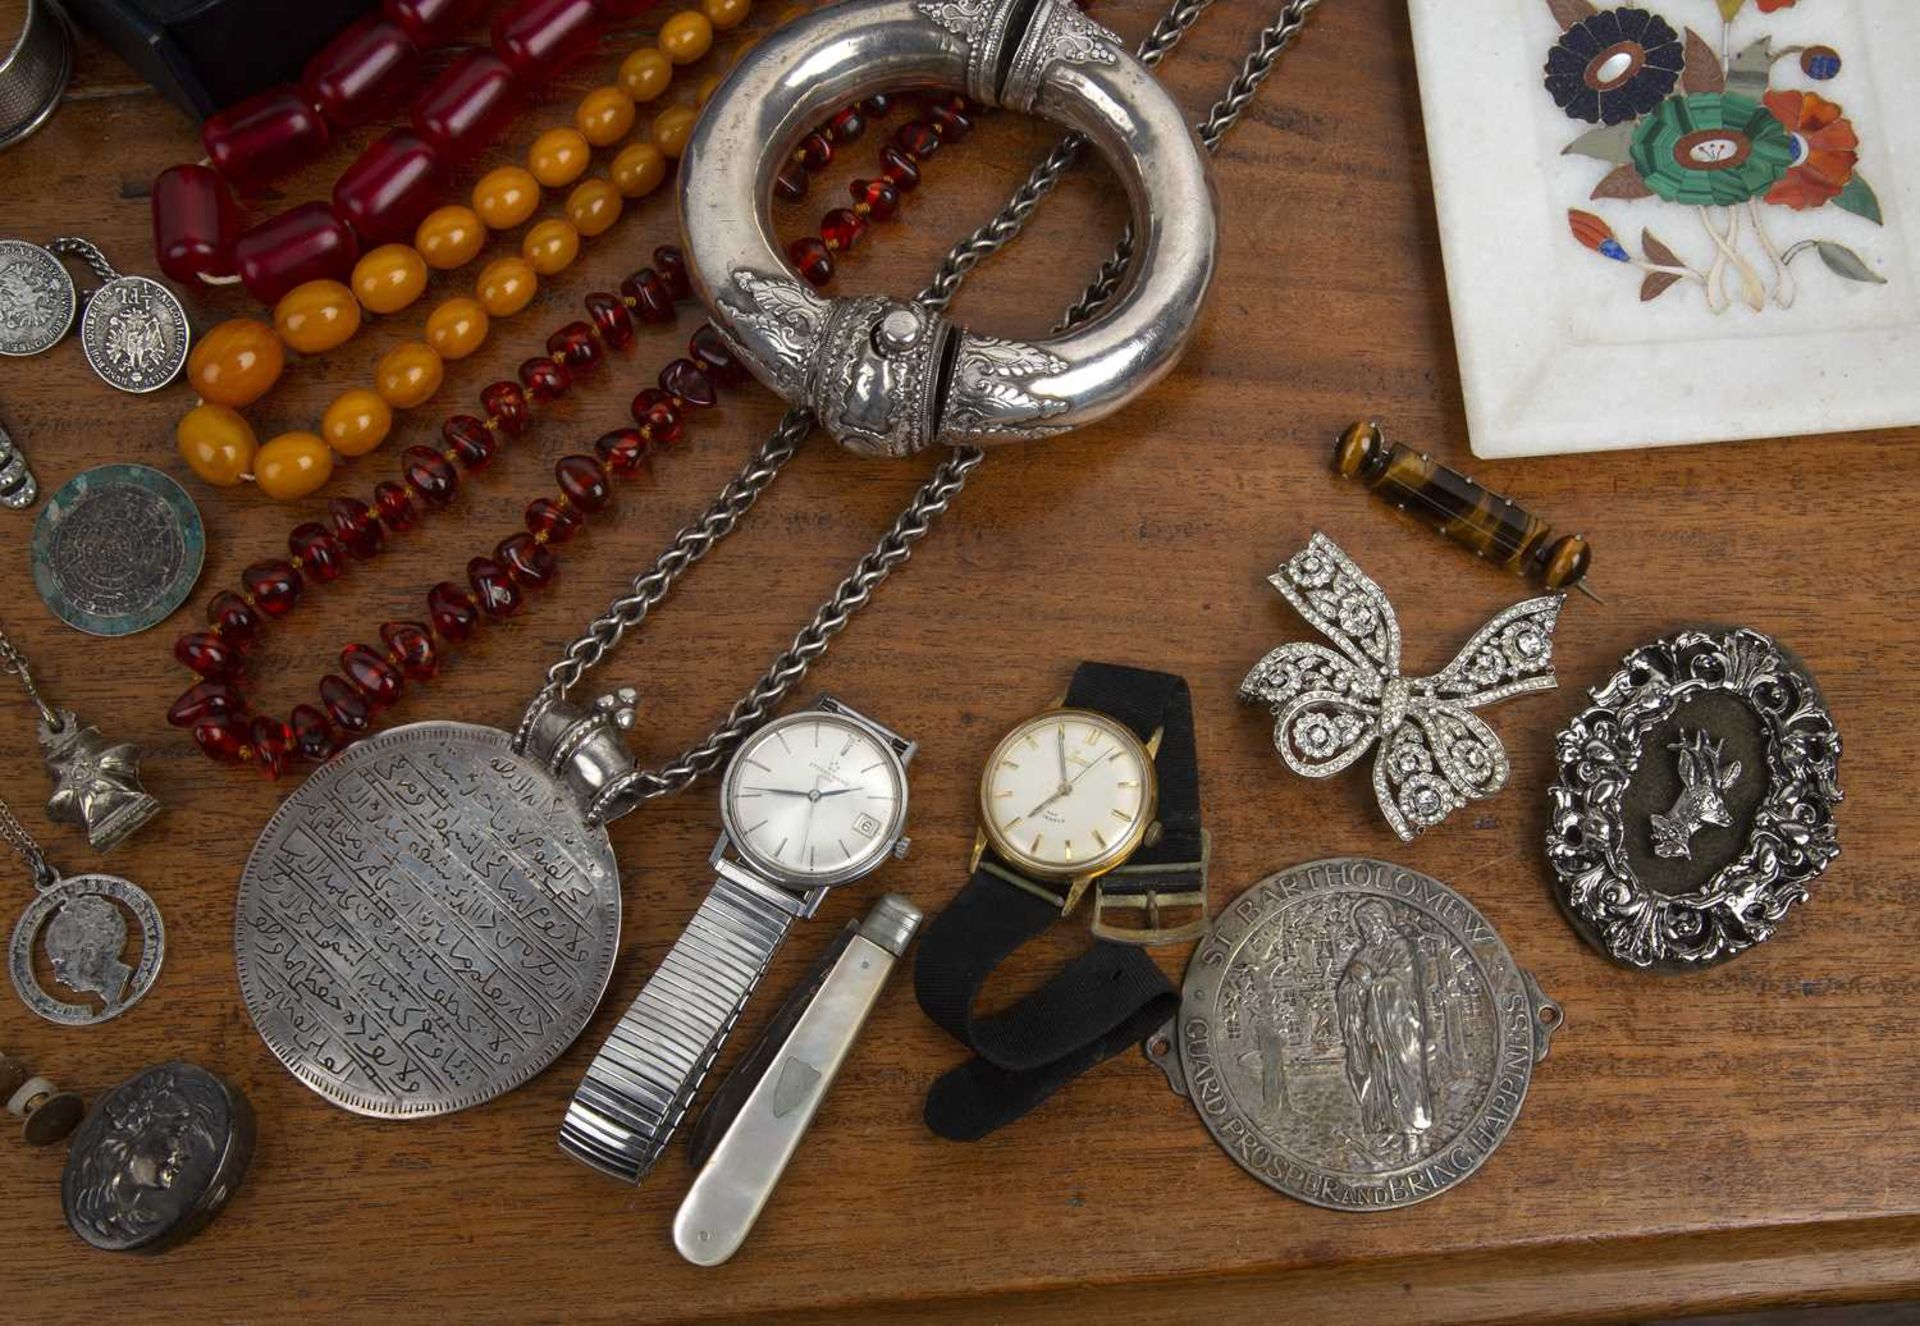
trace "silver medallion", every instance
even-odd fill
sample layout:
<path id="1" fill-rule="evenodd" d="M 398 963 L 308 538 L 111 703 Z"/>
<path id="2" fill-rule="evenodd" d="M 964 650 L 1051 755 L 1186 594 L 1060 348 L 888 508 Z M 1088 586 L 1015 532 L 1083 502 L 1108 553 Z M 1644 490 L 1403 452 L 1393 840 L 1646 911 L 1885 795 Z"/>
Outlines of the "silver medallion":
<path id="1" fill-rule="evenodd" d="M 1834 814 L 1843 794 L 1837 780 L 1842 741 L 1817 684 L 1801 661 L 1766 634 L 1742 629 L 1689 629 L 1633 650 L 1556 738 L 1558 777 L 1549 792 L 1550 822 L 1545 843 L 1558 902 L 1586 942 L 1625 967 L 1666 972 L 1697 970 L 1730 959 L 1769 939 L 1840 852 Z"/>
<path id="2" fill-rule="evenodd" d="M 126 880 L 101 873 L 46 879 L 15 927 L 9 951 L 9 973 L 18 994 L 32 1012 L 49 1021 L 67 1025 L 87 1025 L 112 1019 L 134 1005 L 150 990 L 159 973 L 165 953 L 165 932 L 156 906 L 143 890 Z M 36 972 L 36 950 L 42 951 L 57 982 L 77 994 L 98 997 L 99 1003 L 62 1000 L 45 990 Z M 129 916 L 140 930 L 138 956 L 129 964 Z"/>
<path id="3" fill-rule="evenodd" d="M 99 377 L 113 387 L 131 393 L 145 393 L 164 387 L 174 380 L 187 359 L 191 331 L 184 309 L 174 294 L 158 282 L 144 276 L 120 274 L 89 293 L 79 335 L 87 361 Z"/>
<path id="4" fill-rule="evenodd" d="M 363 740 L 315 771 L 270 820 L 242 871 L 235 924 L 236 965 L 248 1013 L 273 1053 L 306 1085 L 345 1110 L 383 1118 L 450 1113 L 490 1100 L 538 1074 L 579 1035 L 605 990 L 617 951 L 621 905 L 616 863 L 606 829 L 588 825 L 572 793 L 537 761 L 514 753 L 509 733 L 467 723 L 426 722 L 396 728 Z"/>
<path id="5" fill-rule="evenodd" d="M 205 533 L 199 512 L 180 485 L 159 471 L 141 465 L 114 464 L 85 471 L 68 482 L 48 501 L 37 519 L 32 543 L 34 584 L 45 602 L 68 625 L 94 635 L 120 636 L 146 629 L 163 620 L 187 598 L 200 574 L 205 554 Z"/>
<path id="6" fill-rule="evenodd" d="M 193 1064 L 177 1061 L 150 1067 L 119 1085 L 96 1102 L 74 1136 L 61 1181 L 62 1206 L 70 1229 L 88 1244 L 106 1251 L 158 1252 L 187 1238 L 215 1216 L 242 1181 L 252 1154 L 255 1122 L 245 1098 L 217 1076 Z"/>
<path id="7" fill-rule="evenodd" d="M 1493 927 L 1463 896 L 1427 875 L 1373 859 L 1333 858 L 1281 870 L 1242 894 L 1219 916 L 1188 964 L 1179 1016 L 1148 1043 L 1146 1052 L 1196 1108 L 1216 1140 L 1239 1165 L 1268 1186 L 1315 1205 L 1351 1211 L 1391 1210 L 1433 1197 L 1474 1173 L 1506 1137 L 1524 1101 L 1534 1064 L 1543 1059 L 1563 1012 L 1515 962 Z"/>
<path id="8" fill-rule="evenodd" d="M 64 338 L 73 325 L 78 302 L 74 280 L 59 259 L 46 249 L 21 240 L 0 240 L 0 355 L 29 356 L 45 352 Z"/>

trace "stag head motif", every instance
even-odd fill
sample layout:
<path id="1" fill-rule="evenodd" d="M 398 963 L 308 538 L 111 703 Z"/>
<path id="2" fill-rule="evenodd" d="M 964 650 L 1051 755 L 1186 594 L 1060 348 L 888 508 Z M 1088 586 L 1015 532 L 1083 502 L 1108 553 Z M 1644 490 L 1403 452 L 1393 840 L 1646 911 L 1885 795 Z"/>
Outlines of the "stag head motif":
<path id="1" fill-rule="evenodd" d="M 1712 741 L 1705 731 L 1682 732 L 1669 749 L 1677 753 L 1682 790 L 1669 813 L 1649 816 L 1655 854 L 1660 857 L 1691 859 L 1691 837 L 1704 826 L 1730 827 L 1733 819 L 1722 795 L 1738 780 L 1743 766 L 1737 761 L 1723 765 L 1724 745 Z"/>

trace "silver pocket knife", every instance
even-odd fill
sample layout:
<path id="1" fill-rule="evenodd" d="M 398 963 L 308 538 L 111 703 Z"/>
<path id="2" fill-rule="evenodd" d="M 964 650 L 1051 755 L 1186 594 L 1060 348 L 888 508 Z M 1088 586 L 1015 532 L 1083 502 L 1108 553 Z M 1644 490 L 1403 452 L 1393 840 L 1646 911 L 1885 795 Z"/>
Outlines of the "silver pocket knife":
<path id="1" fill-rule="evenodd" d="M 693 1164 L 702 1167 L 677 1213 L 673 1228 L 675 1246 L 689 1262 L 709 1266 L 724 1263 L 740 1248 L 772 1193 L 861 1030 L 898 958 L 905 953 L 923 914 L 900 895 L 887 894 L 878 901 L 857 929 L 850 921 L 773 1018 L 765 1034 L 717 1090 L 691 1136 Z"/>

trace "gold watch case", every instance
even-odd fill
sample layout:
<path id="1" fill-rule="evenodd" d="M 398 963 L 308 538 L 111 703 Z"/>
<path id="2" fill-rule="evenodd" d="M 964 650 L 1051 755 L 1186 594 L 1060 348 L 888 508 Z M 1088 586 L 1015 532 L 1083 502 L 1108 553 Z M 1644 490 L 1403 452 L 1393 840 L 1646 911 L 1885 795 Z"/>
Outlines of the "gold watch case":
<path id="1" fill-rule="evenodd" d="M 1158 792 L 1155 762 L 1162 735 L 1158 730 L 1144 744 L 1130 727 L 1109 715 L 1094 710 L 1057 706 L 1038 712 L 1014 725 L 997 743 L 981 773 L 977 798 L 979 822 L 969 873 L 978 866 L 989 844 L 1007 865 L 1029 880 L 1065 884 L 1062 912 L 1071 911 L 1091 882 L 1125 864 L 1157 830 Z M 1142 796 L 1140 813 L 1123 834 L 1097 855 L 1068 866 L 1037 858 L 1001 830 L 992 810 L 994 772 L 1012 749 L 1037 728 L 1061 721 L 1095 726 L 1135 754 L 1141 769 Z"/>

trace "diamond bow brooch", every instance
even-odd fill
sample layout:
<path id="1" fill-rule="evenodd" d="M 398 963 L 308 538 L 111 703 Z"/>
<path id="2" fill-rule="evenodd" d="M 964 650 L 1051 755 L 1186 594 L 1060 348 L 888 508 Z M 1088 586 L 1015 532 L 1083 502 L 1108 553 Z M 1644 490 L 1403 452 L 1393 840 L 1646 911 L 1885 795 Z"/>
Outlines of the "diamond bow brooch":
<path id="1" fill-rule="evenodd" d="M 1565 595 L 1532 598 L 1504 610 L 1479 630 L 1446 668 L 1430 678 L 1400 676 L 1401 632 L 1388 597 L 1333 541 L 1318 533 L 1268 580 L 1302 617 L 1338 649 L 1315 642 L 1288 643 L 1266 654 L 1245 678 L 1239 691 L 1244 702 L 1269 704 L 1275 715 L 1274 743 L 1285 763 L 1299 775 L 1325 779 L 1347 768 L 1378 743 L 1372 778 L 1381 811 L 1400 839 L 1409 841 L 1470 801 L 1491 796 L 1505 786 L 1509 762 L 1498 736 L 1472 710 L 1515 695 L 1553 688 L 1552 637 Z"/>

